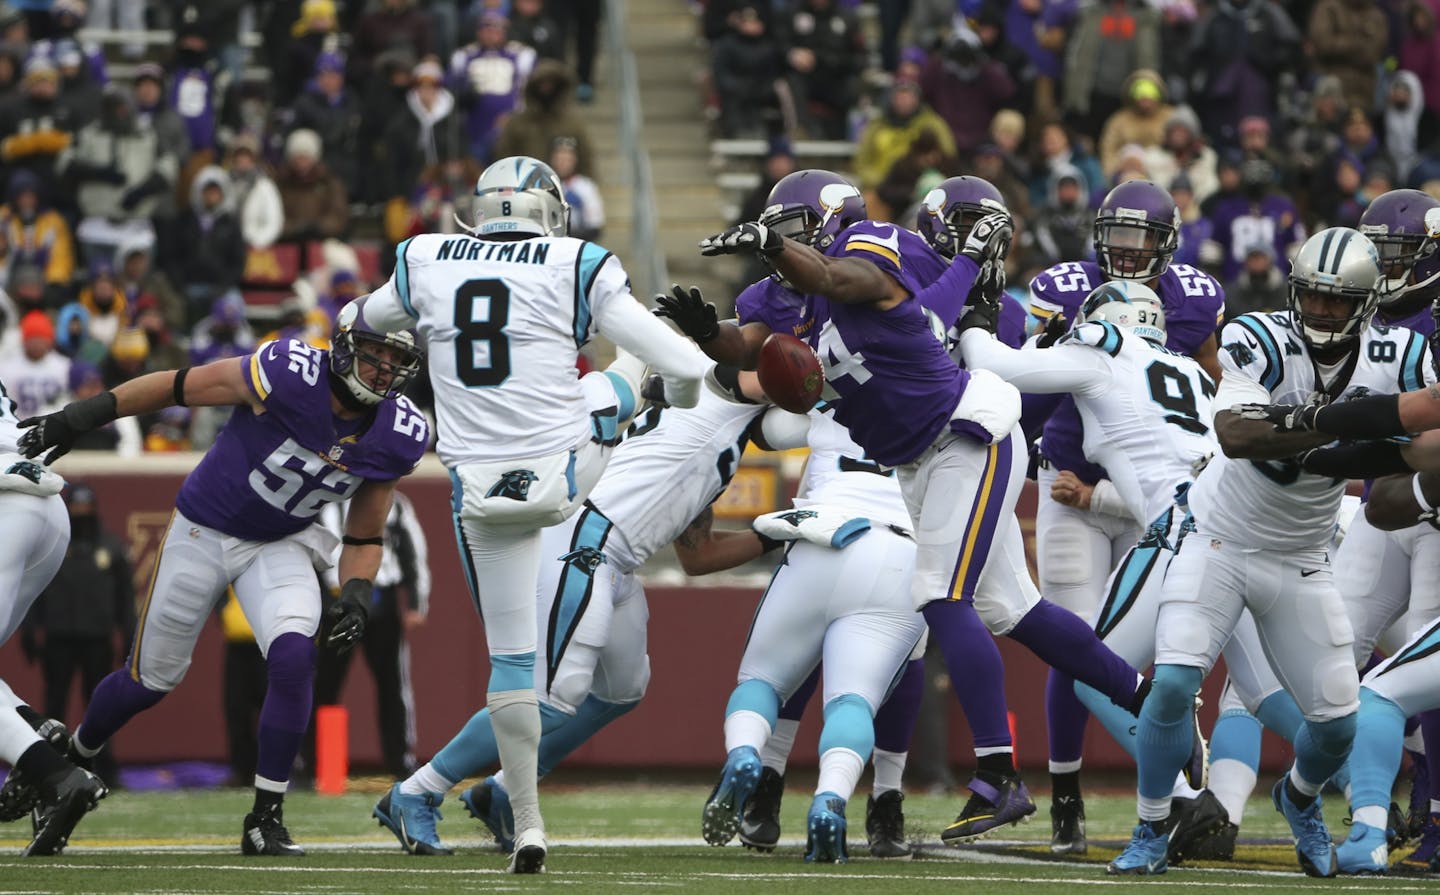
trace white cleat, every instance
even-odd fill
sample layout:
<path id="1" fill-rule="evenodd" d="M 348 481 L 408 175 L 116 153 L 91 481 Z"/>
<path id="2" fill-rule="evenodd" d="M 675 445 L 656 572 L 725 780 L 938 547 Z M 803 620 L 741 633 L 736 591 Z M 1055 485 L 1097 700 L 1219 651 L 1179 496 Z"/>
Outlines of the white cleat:
<path id="1" fill-rule="evenodd" d="M 507 871 L 513 874 L 535 874 L 545 872 L 545 861 L 547 853 L 547 847 L 543 830 L 536 828 L 529 828 L 519 833 L 515 839 L 515 845 Z"/>

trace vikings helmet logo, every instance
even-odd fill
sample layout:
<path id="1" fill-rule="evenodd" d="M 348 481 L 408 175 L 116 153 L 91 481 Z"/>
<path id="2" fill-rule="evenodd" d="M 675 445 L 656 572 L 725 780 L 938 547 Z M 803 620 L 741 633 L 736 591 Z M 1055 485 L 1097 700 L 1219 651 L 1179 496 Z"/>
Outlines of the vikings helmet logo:
<path id="1" fill-rule="evenodd" d="M 528 493 L 531 483 L 538 481 L 538 477 L 532 470 L 512 470 L 502 474 L 499 480 L 487 491 L 486 498 L 503 497 L 519 501 L 527 501 Z"/>
<path id="2" fill-rule="evenodd" d="M 817 517 L 818 513 L 808 510 L 795 510 L 781 515 L 777 517 L 793 526 L 798 527 L 805 520 Z"/>

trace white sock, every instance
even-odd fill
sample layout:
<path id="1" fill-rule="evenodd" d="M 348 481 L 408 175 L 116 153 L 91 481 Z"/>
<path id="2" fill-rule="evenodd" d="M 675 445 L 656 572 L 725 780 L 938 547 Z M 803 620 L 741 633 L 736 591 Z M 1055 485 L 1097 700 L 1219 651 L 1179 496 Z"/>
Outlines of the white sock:
<path id="1" fill-rule="evenodd" d="M 831 792 L 848 801 L 853 794 L 865 764 L 864 759 L 853 750 L 841 747 L 826 750 L 820 757 L 819 775 L 816 786 L 816 794 Z"/>
<path id="2" fill-rule="evenodd" d="M 1388 821 L 1388 808 L 1380 806 L 1365 806 L 1353 810 L 1353 822 L 1358 823 L 1363 823 L 1371 827 L 1382 830 L 1386 829 Z"/>
<path id="3" fill-rule="evenodd" d="M 1440 814 L 1440 799 L 1431 799 L 1429 805 L 1429 811 L 1433 814 Z"/>
<path id="4" fill-rule="evenodd" d="M 1000 746 L 996 747 L 983 747 L 974 749 L 975 756 L 979 758 L 997 754 L 1013 754 L 1013 746 Z"/>
<path id="5" fill-rule="evenodd" d="M 793 748 L 794 741 L 798 731 L 799 721 L 780 718 L 777 722 L 764 747 L 761 751 L 762 762 L 764 766 L 783 776 L 787 767 L 789 755 Z"/>
<path id="6" fill-rule="evenodd" d="M 1239 826 L 1243 817 L 1245 805 L 1257 782 L 1257 772 L 1243 761 L 1228 758 L 1211 761 L 1208 787 L 1227 812 L 1230 822 Z"/>
<path id="7" fill-rule="evenodd" d="M 507 784 L 517 833 L 530 829 L 543 829 L 538 797 L 538 747 L 541 734 L 541 720 L 534 689 L 490 692 L 487 699 L 502 765 L 508 772 Z"/>
<path id="8" fill-rule="evenodd" d="M 433 763 L 427 763 L 400 784 L 400 793 L 407 795 L 421 795 L 432 792 L 443 794 L 449 791 L 458 781 L 449 780 L 443 776 L 434 768 Z"/>
<path id="9" fill-rule="evenodd" d="M 1403 738 L 1403 748 L 1407 751 L 1424 755 L 1425 751 L 1425 747 L 1422 729 L 1418 727 L 1413 731 Z"/>
<path id="10" fill-rule="evenodd" d="M 727 754 L 737 748 L 744 746 L 750 746 L 758 751 L 763 749 L 772 733 L 770 725 L 762 716 L 755 712 L 747 710 L 739 710 L 727 716 L 724 722 L 725 749 Z"/>
<path id="11" fill-rule="evenodd" d="M 1170 797 L 1155 799 L 1138 796 L 1137 801 L 1137 813 L 1139 818 L 1144 821 L 1160 821 L 1170 816 Z"/>
<path id="12" fill-rule="evenodd" d="M 504 772 L 503 768 L 496 772 L 493 776 L 495 783 L 504 789 Z"/>
<path id="13" fill-rule="evenodd" d="M 1290 769 L 1288 776 L 1297 791 L 1301 792 L 1305 796 L 1313 797 L 1319 795 L 1322 784 L 1313 784 L 1306 781 L 1301 777 L 1298 771 L 1298 763 Z"/>
<path id="14" fill-rule="evenodd" d="M 908 753 L 886 751 L 877 748 L 872 751 L 872 762 L 874 769 L 873 794 L 877 797 L 885 792 L 902 789 L 902 780 Z"/>
<path id="15" fill-rule="evenodd" d="M 1177 798 L 1195 799 L 1201 791 L 1191 786 L 1183 774 L 1177 774 L 1176 780 L 1172 789 L 1171 798 Z"/>
<path id="16" fill-rule="evenodd" d="M 1080 771 L 1083 765 L 1083 760 L 1079 760 L 1064 762 L 1058 762 L 1053 760 L 1048 762 L 1048 771 L 1052 774 L 1057 774 L 1074 773 Z"/>

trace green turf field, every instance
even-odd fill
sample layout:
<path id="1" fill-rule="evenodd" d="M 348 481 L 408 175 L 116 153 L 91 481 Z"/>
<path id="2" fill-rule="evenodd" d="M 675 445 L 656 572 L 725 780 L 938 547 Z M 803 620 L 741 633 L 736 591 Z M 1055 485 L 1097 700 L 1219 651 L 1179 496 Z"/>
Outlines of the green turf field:
<path id="1" fill-rule="evenodd" d="M 248 789 L 147 793 L 115 792 L 81 824 L 64 856 L 25 860 L 14 856 L 28 839 L 28 822 L 0 827 L 0 893 L 401 893 L 551 889 L 572 892 L 632 892 L 649 888 L 726 892 L 738 891 L 854 893 L 940 891 L 974 893 L 1060 892 L 1066 887 L 1142 888 L 1147 892 L 1346 890 L 1438 892 L 1440 879 L 1419 877 L 1309 880 L 1298 872 L 1283 822 L 1259 793 L 1251 799 L 1235 864 L 1187 866 L 1151 880 L 1111 880 L 1102 867 L 1129 835 L 1134 799 L 1120 794 L 1087 797 L 1091 850 L 1085 861 L 1056 862 L 1048 857 L 1048 801 L 1037 794 L 1041 809 L 1035 820 L 969 847 L 948 848 L 938 845 L 938 832 L 960 808 L 959 797 L 915 794 L 905 801 L 911 840 L 929 844 L 915 861 L 899 862 L 863 858 L 863 795 L 850 811 L 853 860 L 846 866 L 805 865 L 801 832 L 809 795 L 799 787 L 787 791 L 784 815 L 786 838 L 775 855 L 759 856 L 737 846 L 711 849 L 700 840 L 698 817 L 707 786 L 640 784 L 559 785 L 546 787 L 544 807 L 552 838 L 549 871 L 543 878 L 503 877 L 504 860 L 452 795 L 441 828 L 442 837 L 459 851 L 454 857 L 415 858 L 401 854 L 392 837 L 368 816 L 383 783 L 359 780 L 353 793 L 335 798 L 295 792 L 287 801 L 286 821 L 295 839 L 311 851 L 303 860 L 241 858 L 237 847 L 241 820 L 250 805 Z M 1339 800 L 1331 796 L 1328 814 L 1334 834 L 1344 835 Z"/>

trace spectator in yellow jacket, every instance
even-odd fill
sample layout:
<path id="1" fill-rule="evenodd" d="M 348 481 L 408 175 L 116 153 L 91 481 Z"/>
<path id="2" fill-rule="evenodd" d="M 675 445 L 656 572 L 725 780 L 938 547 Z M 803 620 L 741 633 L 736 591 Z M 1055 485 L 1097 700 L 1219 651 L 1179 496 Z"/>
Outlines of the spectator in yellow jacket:
<path id="1" fill-rule="evenodd" d="M 75 256 L 73 238 L 65 218 L 45 201 L 42 179 L 27 168 L 17 168 L 10 178 L 7 193 L 7 203 L 0 207 L 0 269 L 8 270 L 17 265 L 32 265 L 42 270 L 46 291 L 46 304 L 56 308 L 68 299 L 75 268 Z"/>
<path id="2" fill-rule="evenodd" d="M 869 123 L 861 134 L 855 157 L 855 166 L 862 190 L 872 191 L 882 182 L 895 163 L 907 154 L 917 137 L 926 130 L 933 133 L 945 158 L 956 155 L 955 142 L 949 126 L 941 117 L 922 101 L 920 85 L 914 80 L 897 80 L 888 95 L 883 113 Z"/>

